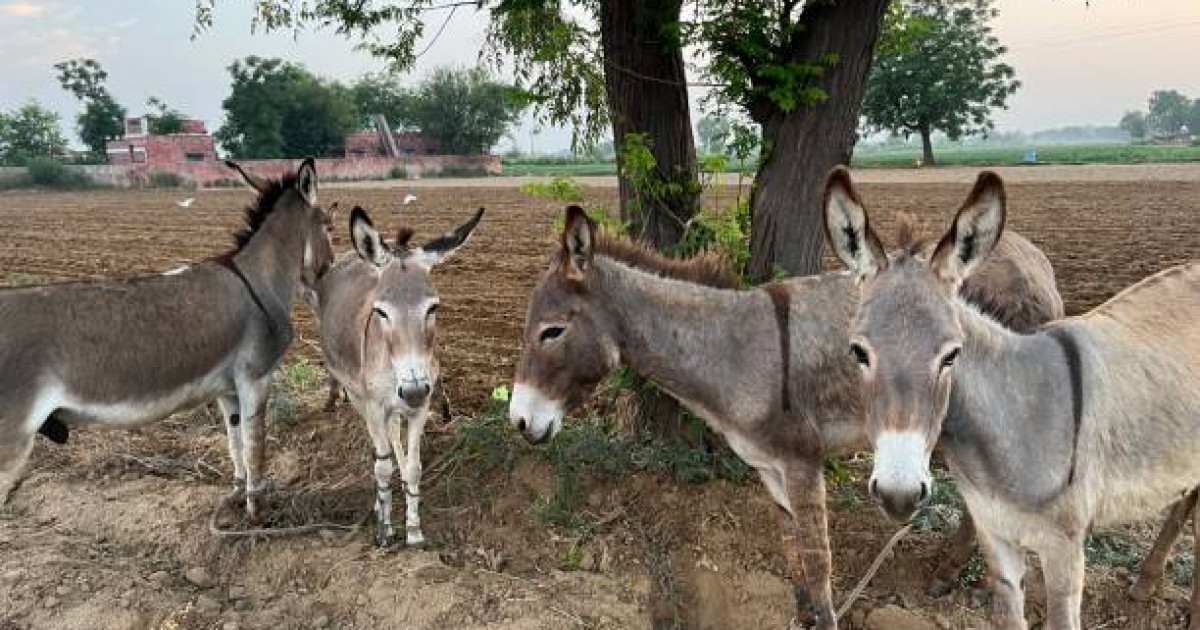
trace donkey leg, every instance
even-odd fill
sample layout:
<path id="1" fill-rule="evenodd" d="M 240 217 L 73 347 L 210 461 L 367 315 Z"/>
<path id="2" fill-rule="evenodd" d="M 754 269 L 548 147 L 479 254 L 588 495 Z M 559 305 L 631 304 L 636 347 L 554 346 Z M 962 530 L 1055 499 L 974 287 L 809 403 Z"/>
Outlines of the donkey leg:
<path id="1" fill-rule="evenodd" d="M 426 543 L 421 528 L 419 511 L 420 497 L 420 484 L 423 468 L 421 458 L 421 444 L 424 425 L 429 412 L 427 407 L 420 410 L 407 424 L 407 447 L 401 472 L 404 485 L 406 505 L 406 545 L 411 546 L 421 546 Z"/>
<path id="2" fill-rule="evenodd" d="M 372 443 L 374 462 L 374 476 L 376 489 L 373 507 L 376 517 L 376 542 L 379 547 L 387 547 L 394 539 L 394 531 L 392 523 L 393 502 L 391 484 L 394 468 L 394 453 L 389 437 L 386 414 L 382 409 L 375 407 L 361 407 L 361 412 L 364 417 Z"/>
<path id="3" fill-rule="evenodd" d="M 35 434 L 21 434 L 18 429 L 14 429 L 0 444 L 0 507 L 6 504 L 12 491 L 20 478 L 33 446 Z"/>
<path id="4" fill-rule="evenodd" d="M 327 412 L 332 412 L 336 411 L 337 406 L 342 394 L 342 385 L 330 374 L 327 379 L 327 385 L 328 389 L 327 398 L 323 409 Z"/>
<path id="5" fill-rule="evenodd" d="M 1082 538 L 1066 538 L 1049 544 L 1044 548 L 1037 550 L 1045 578 L 1047 605 L 1047 620 L 1044 630 L 1082 630 L 1081 617 L 1082 598 L 1085 574 L 1085 558 Z"/>
<path id="6" fill-rule="evenodd" d="M 787 502 L 785 507 L 783 543 L 790 564 L 798 615 L 793 626 L 831 630 L 837 627 L 832 598 L 831 583 L 831 554 L 828 537 L 823 470 L 819 458 L 816 463 L 804 460 L 790 463 L 782 479 Z M 767 475 L 763 473 L 763 479 L 773 496 L 775 492 Z"/>
<path id="7" fill-rule="evenodd" d="M 989 533 L 976 522 L 979 545 L 987 561 L 993 589 L 993 615 L 996 628 L 1004 630 L 1027 630 L 1024 609 L 1024 576 L 1026 569 L 1025 553 L 1020 547 Z"/>
<path id="8" fill-rule="evenodd" d="M 270 382 L 269 378 L 250 384 L 246 387 L 239 387 L 238 398 L 241 423 L 241 435 L 243 456 L 246 473 L 246 490 L 245 494 L 247 515 L 253 524 L 262 524 L 263 518 L 260 507 L 260 497 L 266 491 L 265 462 L 266 432 L 265 419 Z"/>
<path id="9" fill-rule="evenodd" d="M 935 597 L 940 597 L 950 592 L 956 583 L 960 572 L 970 560 L 975 550 L 975 540 L 976 536 L 974 522 L 968 510 L 964 508 L 959 526 L 951 538 L 944 546 L 941 552 L 942 558 L 936 570 L 933 584 L 927 590 L 928 594 Z"/>
<path id="10" fill-rule="evenodd" d="M 1198 491 L 1193 491 L 1191 496 L 1194 504 L 1192 517 L 1194 530 L 1193 553 L 1193 589 L 1190 610 L 1190 630 L 1200 630 L 1200 562 L 1196 562 L 1197 551 L 1200 547 L 1200 505 L 1197 501 Z"/>
<path id="11" fill-rule="evenodd" d="M 1193 491 L 1173 506 L 1161 529 L 1152 549 L 1143 562 L 1137 580 L 1130 590 L 1130 597 L 1137 601 L 1147 601 L 1152 597 L 1160 582 L 1171 553 L 1182 533 L 1183 528 L 1196 506 L 1197 492 Z"/>
<path id="12" fill-rule="evenodd" d="M 228 445 L 234 472 L 233 490 L 226 498 L 227 503 L 235 505 L 243 500 L 246 487 L 246 470 L 241 433 L 241 422 L 240 411 L 237 396 L 226 396 L 218 399 L 218 406 L 223 417 L 227 433 Z"/>

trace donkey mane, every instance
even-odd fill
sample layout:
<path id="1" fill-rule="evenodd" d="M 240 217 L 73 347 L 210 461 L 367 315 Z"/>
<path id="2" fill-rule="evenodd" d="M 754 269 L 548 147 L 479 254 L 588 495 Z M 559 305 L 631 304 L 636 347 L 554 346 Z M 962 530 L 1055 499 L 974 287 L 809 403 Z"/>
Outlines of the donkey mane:
<path id="1" fill-rule="evenodd" d="M 271 180 L 267 190 L 260 192 L 256 203 L 247 207 L 244 216 L 246 226 L 234 233 L 235 247 L 234 253 L 242 250 L 276 208 L 277 203 L 284 193 L 294 188 L 296 179 L 295 174 L 288 174 L 277 180 Z"/>
<path id="2" fill-rule="evenodd" d="M 636 268 L 658 276 L 716 288 L 737 288 L 741 285 L 738 277 L 732 271 L 728 260 L 724 255 L 712 250 L 707 250 L 685 259 L 675 259 L 664 256 L 647 245 L 604 233 L 598 233 L 595 243 L 595 254 L 602 255 Z"/>

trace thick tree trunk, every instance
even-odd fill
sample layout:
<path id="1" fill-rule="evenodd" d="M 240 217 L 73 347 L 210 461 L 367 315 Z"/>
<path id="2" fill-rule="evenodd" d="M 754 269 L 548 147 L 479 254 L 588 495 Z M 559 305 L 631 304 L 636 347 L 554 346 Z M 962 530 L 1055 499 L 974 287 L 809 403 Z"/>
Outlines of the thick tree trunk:
<path id="1" fill-rule="evenodd" d="M 633 237 L 650 243 L 659 250 L 667 249 L 682 238 L 686 222 L 695 214 L 698 204 L 697 166 L 686 83 L 686 71 L 679 39 L 664 29 L 679 20 L 683 0 L 601 0 L 600 21 L 606 89 L 615 147 L 618 155 L 621 216 Z M 662 437 L 680 439 L 688 435 L 679 403 L 653 386 L 637 387 L 640 428 Z M 631 184 L 620 158 L 628 134 L 644 134 L 656 164 L 653 178 L 662 185 L 655 185 L 655 191 L 638 190 Z"/>
<path id="2" fill-rule="evenodd" d="M 931 131 L 927 128 L 922 128 L 919 132 L 921 137 L 923 153 L 922 164 L 924 166 L 935 166 L 935 160 L 931 140 Z"/>
<path id="3" fill-rule="evenodd" d="M 771 106 L 752 112 L 763 128 L 766 156 L 758 171 L 751 198 L 752 216 L 751 258 L 747 269 L 756 280 L 768 280 L 780 272 L 790 275 L 806 275 L 821 271 L 825 235 L 822 224 L 822 193 L 825 177 L 832 167 L 849 162 L 855 140 L 861 103 L 879 29 L 888 0 L 840 0 L 826 3 L 810 3 L 801 18 L 808 36 L 796 48 L 795 61 L 812 61 L 827 53 L 835 53 L 839 60 L 817 83 L 829 96 L 824 102 L 784 112 Z"/>
<path id="4" fill-rule="evenodd" d="M 665 29 L 679 21 L 682 0 L 602 0 L 600 11 L 601 41 L 604 55 L 606 88 L 615 146 L 620 157 L 627 134 L 645 134 L 656 163 L 655 180 L 678 185 L 658 194 L 635 190 L 625 175 L 625 167 L 620 166 L 621 216 L 630 224 L 630 232 L 634 237 L 651 243 L 658 249 L 667 248 L 680 240 L 685 223 L 693 216 L 698 205 L 697 166 L 686 83 L 686 71 L 679 39 Z"/>

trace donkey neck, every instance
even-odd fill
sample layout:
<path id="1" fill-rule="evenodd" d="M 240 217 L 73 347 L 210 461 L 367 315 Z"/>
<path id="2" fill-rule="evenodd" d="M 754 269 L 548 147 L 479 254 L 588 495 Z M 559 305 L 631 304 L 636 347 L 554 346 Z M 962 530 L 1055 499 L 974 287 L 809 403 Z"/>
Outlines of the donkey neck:
<path id="1" fill-rule="evenodd" d="M 594 286 L 596 305 L 608 313 L 622 363 L 640 374 L 650 378 L 707 420 L 718 423 L 753 419 L 732 417 L 733 396 L 753 396 L 754 392 L 745 391 L 739 385 L 748 381 L 771 382 L 769 378 L 753 378 L 762 366 L 750 364 L 769 347 L 778 361 L 777 335 L 768 299 L 762 293 L 722 289 L 661 277 L 606 257 L 597 257 L 595 261 Z"/>
<path id="2" fill-rule="evenodd" d="M 289 325 L 291 306 L 303 273 L 305 237 L 301 230 L 285 215 L 293 209 L 281 209 L 267 219 L 246 245 L 232 257 L 237 269 L 246 278 L 249 288 L 265 310 L 275 326 L 285 327 Z"/>
<path id="3" fill-rule="evenodd" d="M 1054 333 L 1043 331 L 1027 336 L 1011 332 L 964 301 L 956 300 L 966 337 L 961 357 L 954 369 L 949 407 L 941 438 L 949 462 L 965 483 L 992 494 L 997 494 L 1016 505 L 1036 508 L 1044 506 L 1070 487 L 1075 468 L 1078 402 L 1073 394 L 1078 388 L 1079 366 L 1063 340 L 1064 330 Z"/>

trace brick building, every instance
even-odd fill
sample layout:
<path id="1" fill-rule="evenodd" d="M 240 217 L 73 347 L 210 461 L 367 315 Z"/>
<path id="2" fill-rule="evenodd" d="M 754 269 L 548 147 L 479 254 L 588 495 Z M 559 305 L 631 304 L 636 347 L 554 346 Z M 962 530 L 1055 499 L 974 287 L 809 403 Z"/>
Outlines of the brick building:
<path id="1" fill-rule="evenodd" d="M 125 134 L 123 138 L 111 139 L 107 142 L 108 163 L 115 165 L 145 164 L 155 169 L 172 170 L 175 166 L 193 162 L 215 162 L 217 158 L 214 138 L 207 131 L 202 120 L 185 120 L 183 132 L 169 135 L 150 135 L 148 128 L 148 121 L 145 117 L 125 119 Z"/>
<path id="2" fill-rule="evenodd" d="M 380 156 L 388 156 L 388 151 L 378 130 L 372 129 L 351 133 L 345 137 L 345 157 L 349 159 Z M 391 133 L 400 157 L 411 156 L 434 155 L 440 154 L 440 148 L 435 140 L 421 133 L 396 131 Z"/>

